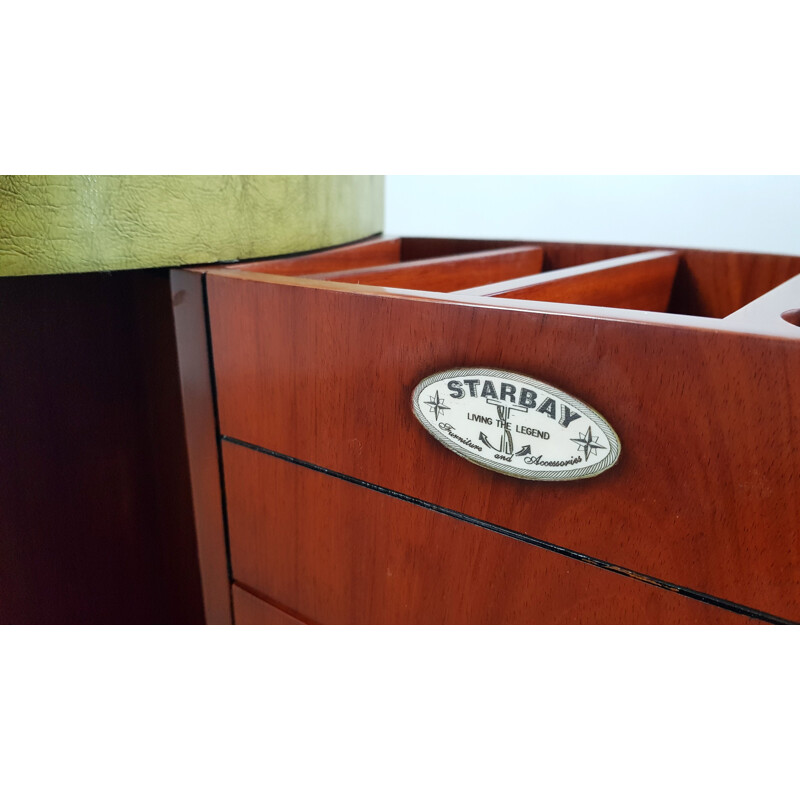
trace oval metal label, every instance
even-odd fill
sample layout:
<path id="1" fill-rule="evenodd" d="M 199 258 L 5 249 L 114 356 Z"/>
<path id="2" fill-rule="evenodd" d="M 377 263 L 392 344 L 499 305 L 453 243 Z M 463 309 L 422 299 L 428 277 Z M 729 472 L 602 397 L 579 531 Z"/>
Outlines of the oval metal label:
<path id="1" fill-rule="evenodd" d="M 429 433 L 453 452 L 483 467 L 526 480 L 557 481 L 577 480 L 598 475 L 613 466 L 619 458 L 621 447 L 619 439 L 609 423 L 595 410 L 562 390 L 524 375 L 489 368 L 463 368 L 437 373 L 426 378 L 415 388 L 412 401 L 413 412 Z"/>

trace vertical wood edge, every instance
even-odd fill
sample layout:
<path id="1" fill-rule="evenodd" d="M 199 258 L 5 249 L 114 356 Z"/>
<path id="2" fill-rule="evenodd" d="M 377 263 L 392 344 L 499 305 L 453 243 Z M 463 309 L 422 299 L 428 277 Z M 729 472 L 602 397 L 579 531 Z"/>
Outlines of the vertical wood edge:
<path id="1" fill-rule="evenodd" d="M 192 490 L 192 499 L 206 624 L 233 624 L 232 605 L 222 495 L 220 466 L 205 307 L 204 275 L 174 268 L 170 274 L 175 329 L 188 456 Z"/>

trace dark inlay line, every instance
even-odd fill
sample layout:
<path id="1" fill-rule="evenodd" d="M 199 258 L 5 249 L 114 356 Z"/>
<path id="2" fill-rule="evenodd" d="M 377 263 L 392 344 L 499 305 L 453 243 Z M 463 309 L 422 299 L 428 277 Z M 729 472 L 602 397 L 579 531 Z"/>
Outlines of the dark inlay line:
<path id="1" fill-rule="evenodd" d="M 203 273 L 202 277 L 204 313 L 205 319 L 208 359 L 214 421 L 214 425 L 218 442 L 222 440 L 218 407 L 217 384 L 214 361 L 214 350 L 212 344 L 211 324 L 207 285 L 207 274 Z M 223 528 L 229 586 L 228 596 L 231 619 L 235 621 L 234 616 L 232 590 L 233 578 L 230 539 L 228 527 L 228 519 L 224 464 L 221 444 L 217 444 L 217 451 L 218 468 L 220 479 L 220 493 Z"/>
<path id="2" fill-rule="evenodd" d="M 370 489 L 392 497 L 511 538 L 623 576 L 637 580 L 695 600 L 762 621 L 774 624 L 797 624 L 792 621 L 752 608 L 685 587 L 607 562 L 495 524 L 368 482 L 314 464 L 231 437 L 222 435 L 221 439 L 230 443 Z"/>

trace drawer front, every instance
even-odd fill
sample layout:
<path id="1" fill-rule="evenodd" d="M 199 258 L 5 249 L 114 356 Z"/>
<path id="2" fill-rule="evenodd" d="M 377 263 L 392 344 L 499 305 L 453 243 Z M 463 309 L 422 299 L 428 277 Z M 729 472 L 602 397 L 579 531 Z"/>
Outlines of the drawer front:
<path id="1" fill-rule="evenodd" d="M 234 618 L 235 624 L 246 625 L 300 625 L 305 623 L 273 605 L 236 585 L 232 589 L 232 595 Z"/>
<path id="2" fill-rule="evenodd" d="M 236 279 L 210 273 L 208 291 L 221 434 L 436 505 L 679 586 L 788 619 L 800 619 L 800 539 L 798 535 L 800 464 L 786 426 L 800 403 L 800 366 L 798 342 L 688 328 L 679 328 L 500 307 L 476 307 L 452 302 Z M 535 377 L 576 396 L 607 418 L 622 440 L 622 454 L 615 468 L 592 479 L 562 483 L 530 483 L 488 471 L 457 457 L 434 440 L 412 416 L 411 391 L 426 375 L 467 365 L 494 367 Z"/>
<path id="3" fill-rule="evenodd" d="M 319 623 L 754 623 L 753 619 L 573 559 L 436 512 L 375 490 L 225 441 L 223 448 L 233 578 L 303 616 Z"/>

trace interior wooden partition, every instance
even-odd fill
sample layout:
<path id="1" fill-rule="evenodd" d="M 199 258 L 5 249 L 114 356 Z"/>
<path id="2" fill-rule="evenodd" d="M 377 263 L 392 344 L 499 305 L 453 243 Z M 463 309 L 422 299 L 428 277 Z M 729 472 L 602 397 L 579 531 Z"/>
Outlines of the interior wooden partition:
<path id="1" fill-rule="evenodd" d="M 317 254 L 173 273 L 174 290 L 198 310 L 191 325 L 177 321 L 187 425 L 197 518 L 205 520 L 200 548 L 207 607 L 217 621 L 355 623 L 548 623 L 557 622 L 754 623 L 800 621 L 800 462 L 796 456 L 800 377 L 800 257 L 595 244 L 407 238 L 382 238 Z M 423 377 L 451 368 L 480 365 L 531 375 L 578 397 L 607 416 L 623 443 L 616 467 L 590 480 L 556 483 L 529 482 L 486 470 L 454 455 L 425 432 L 411 414 L 410 393 Z"/>

